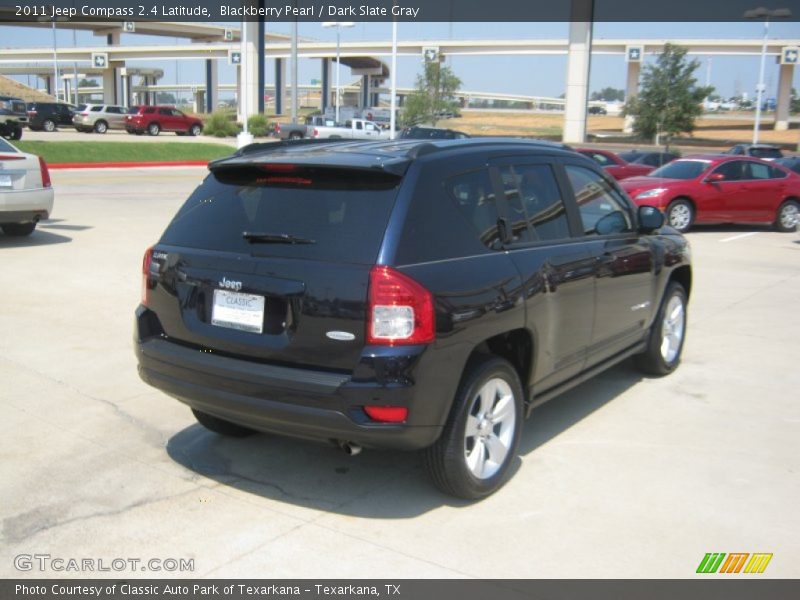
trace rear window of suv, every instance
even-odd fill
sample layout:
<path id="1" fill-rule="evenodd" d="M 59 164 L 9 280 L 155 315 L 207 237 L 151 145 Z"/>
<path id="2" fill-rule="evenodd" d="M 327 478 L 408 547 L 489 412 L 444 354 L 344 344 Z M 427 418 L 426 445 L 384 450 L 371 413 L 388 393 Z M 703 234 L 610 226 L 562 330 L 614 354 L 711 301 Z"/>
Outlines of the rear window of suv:
<path id="1" fill-rule="evenodd" d="M 397 192 L 400 179 L 379 174 L 372 176 L 363 172 L 337 171 L 311 168 L 282 173 L 253 175 L 252 169 L 233 174 L 211 174 L 183 205 L 162 236 L 161 243 L 183 247 L 266 256 L 355 263 L 375 263 Z M 246 233 L 291 236 L 311 243 L 268 243 L 248 242 L 242 235 Z"/>

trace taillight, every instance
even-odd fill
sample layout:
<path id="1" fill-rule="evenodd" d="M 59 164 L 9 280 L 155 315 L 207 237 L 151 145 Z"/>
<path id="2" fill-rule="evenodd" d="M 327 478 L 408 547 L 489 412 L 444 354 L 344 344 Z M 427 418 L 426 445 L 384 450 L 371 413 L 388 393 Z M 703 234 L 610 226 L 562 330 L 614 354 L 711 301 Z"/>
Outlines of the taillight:
<path id="1" fill-rule="evenodd" d="M 84 117 L 88 116 L 89 113 L 87 112 L 82 112 L 78 114 L 81 114 L 79 115 Z"/>
<path id="2" fill-rule="evenodd" d="M 402 345 L 431 343 L 435 338 L 435 321 L 433 297 L 430 292 L 414 280 L 390 267 L 376 265 L 370 271 L 368 302 L 367 343 L 378 345 Z"/>
<path id="3" fill-rule="evenodd" d="M 281 131 L 281 127 L 279 123 L 275 125 L 275 130 L 278 135 Z"/>
<path id="4" fill-rule="evenodd" d="M 314 128 L 313 131 L 312 136 L 316 138 L 317 137 L 319 136 L 319 132 L 317 128 Z"/>
<path id="5" fill-rule="evenodd" d="M 377 422 L 392 423 L 399 423 L 403 422 L 407 419 L 408 411 L 407 407 L 393 406 L 365 406 L 364 411 L 370 419 Z"/>
<path id="6" fill-rule="evenodd" d="M 35 116 L 37 113 L 37 111 L 35 110 L 30 110 L 26 113 L 30 116 Z"/>
<path id="7" fill-rule="evenodd" d="M 149 304 L 149 298 L 150 290 L 149 279 L 153 253 L 153 247 L 149 247 L 145 252 L 142 264 L 142 284 L 141 303 L 147 307 Z"/>
<path id="8" fill-rule="evenodd" d="M 42 157 L 39 157 L 40 173 L 41 175 L 42 185 L 45 189 L 51 187 L 51 180 L 48 167 L 46 163 Z"/>

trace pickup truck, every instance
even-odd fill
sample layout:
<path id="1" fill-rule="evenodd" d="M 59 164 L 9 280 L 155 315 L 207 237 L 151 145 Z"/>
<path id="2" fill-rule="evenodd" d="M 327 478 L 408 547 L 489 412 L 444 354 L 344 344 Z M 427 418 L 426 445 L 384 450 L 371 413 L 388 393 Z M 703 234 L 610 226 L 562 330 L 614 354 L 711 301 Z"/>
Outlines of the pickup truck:
<path id="1" fill-rule="evenodd" d="M 335 127 L 335 120 L 321 116 L 315 116 L 313 117 L 307 117 L 304 124 L 297 124 L 293 123 L 285 124 L 276 124 L 273 131 L 273 134 L 283 140 L 290 139 L 302 139 L 311 136 L 311 133 L 315 127 Z"/>
<path id="2" fill-rule="evenodd" d="M 376 123 L 360 119 L 354 119 L 351 121 L 347 121 L 344 126 L 316 126 L 310 129 L 310 137 L 317 139 L 327 139 L 346 138 L 362 140 L 378 140 L 383 138 L 382 131 Z"/>

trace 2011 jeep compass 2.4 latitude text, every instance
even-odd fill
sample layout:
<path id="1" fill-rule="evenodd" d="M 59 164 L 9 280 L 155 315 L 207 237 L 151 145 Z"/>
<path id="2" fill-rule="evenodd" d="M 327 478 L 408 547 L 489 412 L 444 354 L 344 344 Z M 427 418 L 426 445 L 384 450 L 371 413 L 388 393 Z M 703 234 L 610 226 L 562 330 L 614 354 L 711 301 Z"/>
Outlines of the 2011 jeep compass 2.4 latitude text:
<path id="1" fill-rule="evenodd" d="M 199 422 L 216 433 L 237 436 L 260 431 L 333 441 L 353 454 L 363 447 L 423 450 L 427 469 L 438 488 L 462 498 L 480 498 L 503 484 L 517 451 L 523 420 L 535 406 L 632 355 L 646 373 L 667 374 L 678 365 L 684 339 L 691 274 L 687 241 L 663 223 L 662 213 L 651 207 L 637 207 L 595 163 L 558 144 L 487 138 L 473 140 L 368 142 L 290 142 L 250 146 L 209 166 L 211 173 L 180 209 L 157 244 L 146 252 L 143 264 L 143 298 L 136 312 L 135 345 L 142 379 L 190 406 Z"/>

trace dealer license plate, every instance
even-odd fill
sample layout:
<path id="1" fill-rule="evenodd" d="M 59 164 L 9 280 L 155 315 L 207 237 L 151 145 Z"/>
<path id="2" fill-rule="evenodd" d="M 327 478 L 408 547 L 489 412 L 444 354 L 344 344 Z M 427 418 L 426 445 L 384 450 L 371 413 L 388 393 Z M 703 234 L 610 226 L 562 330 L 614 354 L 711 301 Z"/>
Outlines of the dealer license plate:
<path id="1" fill-rule="evenodd" d="M 12 187 L 12 183 L 11 176 L 9 175 L 0 175 L 0 187 Z"/>
<path id="2" fill-rule="evenodd" d="M 230 328 L 253 333 L 262 333 L 263 329 L 265 300 L 263 296 L 228 291 L 216 289 L 213 295 L 212 317 L 211 321 L 213 325 Z"/>

